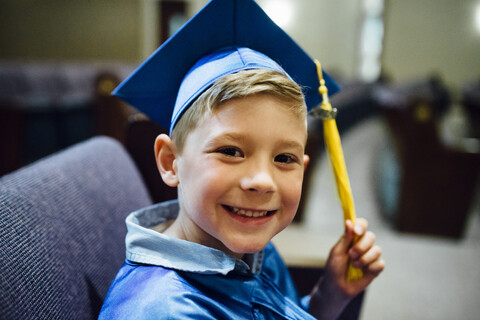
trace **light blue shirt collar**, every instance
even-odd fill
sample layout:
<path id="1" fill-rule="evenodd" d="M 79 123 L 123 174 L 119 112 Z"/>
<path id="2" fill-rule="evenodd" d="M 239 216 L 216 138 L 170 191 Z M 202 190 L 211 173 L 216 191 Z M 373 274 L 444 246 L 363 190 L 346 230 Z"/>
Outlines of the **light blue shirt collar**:
<path id="1" fill-rule="evenodd" d="M 250 261 L 250 267 L 245 261 L 238 259 L 219 250 L 188 241 L 170 237 L 154 230 L 152 228 L 160 224 L 164 223 L 177 217 L 179 210 L 178 200 L 173 200 L 167 202 L 156 204 L 131 213 L 126 219 L 127 230 L 126 243 L 126 255 L 127 259 L 133 262 L 160 266 L 177 270 L 207 274 L 221 274 L 225 275 L 233 270 L 243 273 L 260 273 L 263 257 L 263 251 L 252 255 L 248 255 L 246 261 Z"/>

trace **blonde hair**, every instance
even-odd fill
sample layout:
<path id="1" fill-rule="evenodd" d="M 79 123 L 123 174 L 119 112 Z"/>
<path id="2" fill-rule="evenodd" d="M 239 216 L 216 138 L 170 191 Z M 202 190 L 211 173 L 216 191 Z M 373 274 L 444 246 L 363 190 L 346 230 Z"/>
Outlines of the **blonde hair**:
<path id="1" fill-rule="evenodd" d="M 256 69 L 252 70 L 246 70 L 224 76 L 218 80 L 209 88 L 196 99 L 180 118 L 172 131 L 172 139 L 176 147 L 178 153 L 182 152 L 187 136 L 196 126 L 204 115 L 211 114 L 223 103 L 232 99 L 244 97 L 259 94 L 267 94 L 280 100 L 287 103 L 292 114 L 302 120 L 306 121 L 306 107 L 303 93 L 301 87 L 284 74 L 280 72 L 267 69 Z"/>

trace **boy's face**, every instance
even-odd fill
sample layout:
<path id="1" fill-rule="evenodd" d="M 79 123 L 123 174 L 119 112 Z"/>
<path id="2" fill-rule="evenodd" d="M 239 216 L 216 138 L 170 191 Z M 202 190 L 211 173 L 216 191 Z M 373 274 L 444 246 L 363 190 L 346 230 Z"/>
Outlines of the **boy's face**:
<path id="1" fill-rule="evenodd" d="M 252 253 L 262 250 L 272 237 L 289 225 L 294 217 L 300 200 L 304 169 L 309 159 L 304 154 L 306 139 L 306 124 L 287 109 L 284 102 L 266 95 L 257 95 L 239 99 L 229 100 L 210 116 L 205 117 L 188 136 L 182 154 L 177 156 L 176 162 L 179 185 L 180 212 L 179 218 L 186 239 L 209 246 L 239 257 L 245 253 Z"/>

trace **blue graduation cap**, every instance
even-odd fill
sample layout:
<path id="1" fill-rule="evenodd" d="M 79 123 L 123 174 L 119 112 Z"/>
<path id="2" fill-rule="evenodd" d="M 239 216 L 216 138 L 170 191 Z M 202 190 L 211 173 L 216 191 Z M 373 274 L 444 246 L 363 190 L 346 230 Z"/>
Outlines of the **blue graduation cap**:
<path id="1" fill-rule="evenodd" d="M 243 70 L 265 68 L 283 72 L 303 88 L 308 109 L 315 107 L 323 100 L 318 92 L 319 82 L 315 63 L 281 28 L 277 26 L 253 0 L 212 0 L 160 47 L 124 81 L 112 93 L 132 105 L 155 121 L 171 131 L 178 119 L 189 105 L 220 77 Z M 324 77 L 328 90 L 331 95 L 338 91 L 340 87 L 324 72 Z"/>

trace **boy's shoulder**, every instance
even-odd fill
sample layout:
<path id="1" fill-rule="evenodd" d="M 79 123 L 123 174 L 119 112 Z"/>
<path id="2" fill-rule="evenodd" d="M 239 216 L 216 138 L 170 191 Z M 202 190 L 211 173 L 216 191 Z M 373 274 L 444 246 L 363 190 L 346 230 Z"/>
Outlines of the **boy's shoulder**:
<path id="1" fill-rule="evenodd" d="M 162 319 L 161 314 L 166 316 L 178 313 L 179 304 L 174 301 L 182 301 L 181 296 L 187 294 L 197 294 L 195 288 L 184 281 L 175 270 L 165 268 L 157 266 L 153 266 L 131 263 L 127 261 L 119 271 L 109 290 L 100 314 L 99 319 Z"/>

